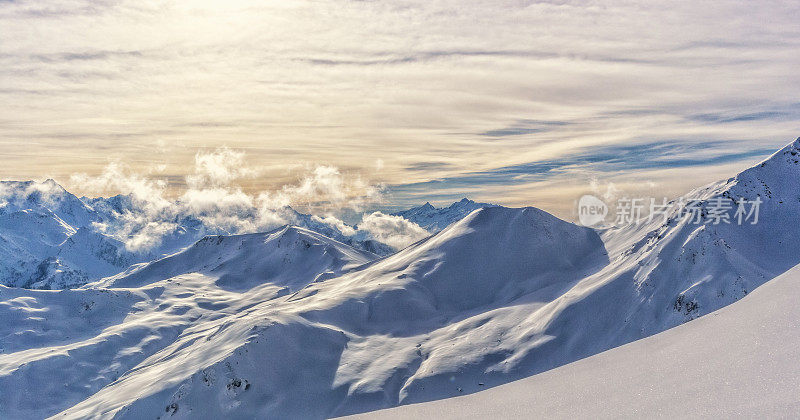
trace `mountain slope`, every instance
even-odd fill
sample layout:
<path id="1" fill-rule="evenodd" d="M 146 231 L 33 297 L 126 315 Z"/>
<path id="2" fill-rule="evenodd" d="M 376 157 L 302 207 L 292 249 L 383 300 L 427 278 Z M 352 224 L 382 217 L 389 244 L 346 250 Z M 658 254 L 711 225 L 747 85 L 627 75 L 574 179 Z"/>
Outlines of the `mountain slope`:
<path id="1" fill-rule="evenodd" d="M 225 354 L 234 348 L 211 339 L 215 334 L 235 334 L 237 340 L 251 334 L 252 321 L 242 320 L 253 307 L 270 303 L 313 281 L 321 281 L 361 265 L 374 257 L 302 228 L 286 227 L 264 234 L 207 237 L 184 251 L 151 263 L 137 266 L 125 273 L 100 282 L 106 287 L 93 284 L 80 289 L 53 291 L 18 289 L 0 286 L 0 319 L 10 320 L 0 331 L 0 418 L 45 418 L 81 401 L 130 374 L 136 376 L 152 364 L 148 359 L 163 354 L 180 357 L 199 352 L 200 361 L 173 363 L 174 367 L 191 373 L 212 362 L 214 352 Z M 171 378 L 160 376 L 143 389 L 168 384 Z M 316 345 L 309 340 L 307 347 Z"/>
<path id="2" fill-rule="evenodd" d="M 800 410 L 800 367 L 796 362 L 800 356 L 800 268 L 795 267 L 759 288 L 740 301 L 697 320 L 653 336 L 561 367 L 542 374 L 471 395 L 368 413 L 354 418 L 385 419 L 428 418 L 446 419 L 477 418 L 528 418 L 535 417 L 558 418 L 634 418 L 689 415 L 700 418 L 790 418 Z"/>
<path id="3" fill-rule="evenodd" d="M 230 290 L 241 291 L 266 283 L 285 286 L 294 291 L 313 281 L 333 277 L 377 258 L 376 255 L 357 250 L 312 231 L 292 226 L 284 226 L 271 232 L 228 236 L 208 236 L 182 251 L 162 259 L 138 266 L 127 272 L 102 281 L 104 287 L 139 287 L 154 282 L 188 273 L 201 273 L 218 278 L 216 285 Z"/>
<path id="4" fill-rule="evenodd" d="M 178 417 L 195 415 L 256 417 L 317 418 L 336 412 L 361 411 L 394 403 L 413 366 L 419 367 L 422 341 L 444 351 L 427 362 L 446 372 L 459 365 L 449 352 L 453 336 L 468 329 L 463 320 L 467 313 L 488 313 L 520 300 L 521 296 L 544 299 L 568 288 L 575 281 L 608 263 L 601 240 L 593 230 L 563 222 L 544 212 L 532 208 L 518 209 L 497 208 L 480 210 L 433 237 L 344 276 L 313 284 L 297 293 L 267 301 L 261 300 L 245 312 L 208 322 L 156 354 L 138 369 L 66 412 L 67 417 L 103 413 L 133 418 L 166 410 Z M 485 350 L 478 347 L 465 353 L 479 360 Z M 177 276 L 172 283 L 186 281 L 185 277 Z M 208 331 L 225 330 L 209 337 Z M 127 395 L 126 401 L 114 396 Z"/>
<path id="5" fill-rule="evenodd" d="M 10 211 L 0 213 L 0 258 L 0 278 L 4 284 L 15 286 L 25 286 L 31 284 L 44 258 L 54 254 L 58 246 L 70 236 L 75 233 L 75 229 L 64 222 L 48 210 L 36 211 L 27 209 Z"/>
<path id="6" fill-rule="evenodd" d="M 324 223 L 321 218 L 308 214 L 303 214 L 287 206 L 283 209 L 291 221 L 291 224 L 308 229 L 350 246 L 356 249 L 381 256 L 389 255 L 397 251 L 392 247 L 376 240 L 361 236 L 355 227 L 347 225 L 342 226 L 345 229 L 352 229 L 354 234 L 344 234 L 342 227 L 336 227 L 332 225 Z"/>
<path id="7" fill-rule="evenodd" d="M 13 211 L 0 214 L 0 254 L 4 256 L 0 265 L 0 275 L 3 283 L 10 286 L 47 289 L 75 287 L 84 284 L 91 278 L 98 278 L 116 273 L 130 265 L 132 258 L 121 251 L 123 245 L 119 242 L 107 237 L 88 228 L 74 228 L 47 208 L 35 210 L 29 209 Z"/>
<path id="8" fill-rule="evenodd" d="M 321 292 L 335 294 L 350 288 L 370 291 L 365 295 L 361 293 L 357 299 L 366 300 L 383 295 L 387 289 L 392 293 L 394 304 L 404 294 L 423 293 L 429 301 L 426 305 L 440 312 L 459 312 L 487 305 L 503 305 L 527 293 L 580 278 L 596 270 L 608 262 L 601 238 L 592 230 L 564 222 L 545 212 L 534 208 L 515 209 L 496 207 L 479 210 L 434 236 L 409 247 L 327 287 Z M 376 311 L 388 311 L 385 306 L 376 303 L 372 309 L 373 318 L 377 316 Z M 418 316 L 426 310 L 420 306 L 414 314 Z M 408 304 L 421 303 L 417 300 Z"/>
<path id="9" fill-rule="evenodd" d="M 77 287 L 93 279 L 117 273 L 134 262 L 141 261 L 145 256 L 127 252 L 122 243 L 98 232 L 91 225 L 104 219 L 102 215 L 50 179 L 42 183 L 30 181 L 24 182 L 5 181 L 0 183 L 0 256 L 0 283 L 17 287 L 49 289 Z"/>

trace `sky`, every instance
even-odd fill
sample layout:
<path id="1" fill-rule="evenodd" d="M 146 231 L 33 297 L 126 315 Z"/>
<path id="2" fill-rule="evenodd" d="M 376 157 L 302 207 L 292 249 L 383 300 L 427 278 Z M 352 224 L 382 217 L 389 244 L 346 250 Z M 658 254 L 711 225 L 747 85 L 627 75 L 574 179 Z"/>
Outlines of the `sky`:
<path id="1" fill-rule="evenodd" d="M 177 196 L 193 186 L 199 173 L 211 173 L 222 158 L 221 181 L 247 194 L 295 199 L 289 192 L 315 190 L 314 198 L 342 206 L 351 201 L 389 209 L 424 203 L 444 204 L 463 197 L 513 206 L 533 205 L 568 218 L 576 200 L 585 192 L 674 197 L 702 184 L 729 177 L 757 162 L 800 135 L 800 3 L 793 1 L 449 1 L 238 1 L 30 1 L 0 0 L 0 179 L 53 179 L 80 195 L 110 195 L 131 186 L 112 177 L 154 180 Z"/>

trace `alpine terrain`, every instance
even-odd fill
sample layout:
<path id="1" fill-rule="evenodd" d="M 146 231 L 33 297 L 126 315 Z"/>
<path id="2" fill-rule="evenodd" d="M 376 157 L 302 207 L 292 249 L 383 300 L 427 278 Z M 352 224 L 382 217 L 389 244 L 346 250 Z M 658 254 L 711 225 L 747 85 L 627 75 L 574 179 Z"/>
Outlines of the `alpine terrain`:
<path id="1" fill-rule="evenodd" d="M 800 138 L 761 163 L 729 179 L 695 190 L 673 203 L 665 216 L 625 226 L 594 229 L 569 223 L 539 209 L 492 206 L 464 200 L 442 210 L 427 205 L 394 214 L 428 229 L 433 235 L 396 251 L 354 234 L 341 236 L 306 222 L 257 233 L 206 235 L 202 225 L 178 221 L 170 248 L 144 253 L 126 248 L 121 241 L 92 228 L 98 223 L 113 224 L 125 210 L 107 201 L 82 200 L 62 191 L 54 202 L 42 191 L 60 191 L 56 183 L 3 183 L 10 192 L 0 213 L 0 250 L 3 254 L 0 328 L 0 418 L 323 418 L 371 412 L 399 405 L 443 400 L 384 413 L 388 416 L 461 410 L 485 402 L 512 405 L 538 400 L 534 412 L 565 416 L 596 400 L 607 418 L 616 414 L 604 401 L 619 401 L 621 393 L 650 395 L 682 378 L 692 381 L 674 391 L 679 397 L 721 386 L 716 376 L 755 351 L 759 338 L 778 345 L 771 372 L 786 368 L 782 384 L 798 383 L 790 344 L 797 341 L 795 312 L 788 307 L 800 257 Z M 676 400 L 665 397 L 651 400 L 631 415 L 661 413 Z M 743 200 L 760 203 L 759 213 L 738 223 L 734 212 Z M 751 414 L 764 392 L 733 394 Z M 589 389 L 565 389 L 566 378 L 604 385 Z M 729 208 L 732 223 L 715 223 L 721 208 Z M 509 387 L 463 396 L 523 379 Z M 773 321 L 782 327 L 759 330 L 759 325 Z M 646 369 L 638 373 L 640 356 L 649 359 Z M 509 396 L 498 396 L 501 389 L 511 389 Z M 701 404 L 695 394 L 687 404 Z M 743 337 L 742 347 L 731 337 Z"/>

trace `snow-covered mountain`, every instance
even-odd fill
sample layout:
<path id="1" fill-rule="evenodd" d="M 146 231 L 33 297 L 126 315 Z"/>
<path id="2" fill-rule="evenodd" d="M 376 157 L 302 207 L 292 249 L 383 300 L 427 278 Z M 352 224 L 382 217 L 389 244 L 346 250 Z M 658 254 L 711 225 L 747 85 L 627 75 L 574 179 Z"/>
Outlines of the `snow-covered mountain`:
<path id="1" fill-rule="evenodd" d="M 740 301 L 693 322 L 532 377 L 474 394 L 358 415 L 353 418 L 381 419 L 435 418 L 441 419 L 486 418 L 592 418 L 601 419 L 675 417 L 722 418 L 793 418 L 800 409 L 800 363 L 800 304 L 800 265 L 761 286 Z"/>
<path id="2" fill-rule="evenodd" d="M 138 265 L 119 275 L 105 279 L 100 283 L 105 287 L 139 287 L 165 279 L 191 273 L 199 273 L 216 278 L 215 285 L 227 290 L 244 291 L 265 284 L 284 286 L 287 291 L 297 291 L 312 282 L 334 277 L 376 259 L 376 255 L 357 250 L 313 231 L 293 226 L 285 226 L 270 232 L 229 236 L 207 236 L 181 252 L 149 263 Z"/>
<path id="3" fill-rule="evenodd" d="M 459 396 L 537 374 L 669 329 L 741 299 L 759 285 L 800 263 L 800 138 L 760 164 L 728 180 L 692 192 L 669 212 L 667 219 L 599 231 L 565 222 L 534 208 L 481 207 L 432 236 L 380 260 L 312 231 L 289 227 L 263 234 L 208 238 L 179 253 L 77 290 L 50 292 L 0 287 L 0 317 L 18 321 L 0 328 L 0 390 L 0 417 L 38 417 L 58 414 L 58 418 L 112 417 L 119 418 L 176 417 L 318 418 L 365 412 L 397 405 Z M 742 200 L 761 201 L 758 224 L 710 224 L 718 204 Z M 699 224 L 688 209 L 699 208 Z"/>
<path id="4" fill-rule="evenodd" d="M 41 183 L 31 182 L 0 182 L 0 256 L 0 283 L 12 286 L 34 288 L 67 288 L 84 284 L 91 279 L 117 273 L 132 263 L 135 257 L 129 253 L 125 253 L 121 243 L 90 228 L 93 223 L 101 220 L 101 216 L 75 196 L 67 192 L 51 179 Z"/>
<path id="5" fill-rule="evenodd" d="M 337 276 L 376 258 L 304 228 L 284 227 L 268 233 L 244 235 L 206 237 L 184 251 L 151 263 L 134 266 L 127 272 L 81 289 L 53 291 L 30 290 L 0 286 L 0 319 L 11 321 L 0 328 L 0 418 L 44 418 L 79 402 L 113 383 L 148 359 L 168 351 L 185 354 L 169 346 L 208 328 L 218 328 L 220 333 L 230 324 L 240 334 L 238 316 L 247 318 L 252 308 L 289 295 L 309 283 Z M 226 346 L 205 336 L 201 342 L 225 353 Z M 199 364 L 186 360 L 186 372 L 193 372 L 195 366 L 213 362 L 213 354 Z M 196 350 L 191 337 L 186 348 Z M 232 341 L 227 348 L 232 351 L 236 345 Z M 70 368 L 80 358 L 80 367 Z"/>
<path id="6" fill-rule="evenodd" d="M 207 235 L 227 235 L 235 233 L 207 223 L 193 214 L 159 214 L 157 220 L 148 220 L 152 215 L 143 215 L 139 204 L 132 195 L 121 195 L 105 198 L 78 198 L 51 180 L 43 182 L 0 182 L 0 280 L 0 284 L 17 287 L 51 289 L 76 287 L 98 279 L 120 273 L 133 264 L 146 262 L 172 254 L 193 244 Z M 293 225 L 307 228 L 371 254 L 387 255 L 397 250 L 356 231 L 355 227 L 344 225 L 340 227 L 325 223 L 322 218 L 298 212 L 289 206 L 279 210 L 280 216 Z M 123 241 L 133 239 L 153 225 L 157 230 L 157 240 L 150 246 L 133 248 Z"/>
<path id="7" fill-rule="evenodd" d="M 148 221 L 139 207 L 143 206 L 133 195 L 120 195 L 104 198 L 75 197 L 51 179 L 43 182 L 27 181 L 0 181 L 0 256 L 5 256 L 0 263 L 0 283 L 16 287 L 54 289 L 74 287 L 119 273 L 132 264 L 150 261 L 176 252 L 189 246 L 208 235 L 229 235 L 237 232 L 208 224 L 193 214 L 158 214 L 159 220 Z M 275 211 L 279 218 L 292 225 L 308 229 L 368 253 L 385 256 L 395 253 L 397 249 L 374 238 L 371 234 L 337 220 L 338 225 L 313 215 L 301 213 L 288 206 Z M 397 214 L 423 224 L 424 228 L 434 233 L 464 217 L 473 210 L 491 205 L 464 199 L 446 208 L 436 209 L 428 204 Z M 152 226 L 158 228 L 157 241 L 149 246 L 131 248 L 127 242 Z M 237 215 L 245 219 L 251 215 Z"/>
<path id="8" fill-rule="evenodd" d="M 342 226 L 326 223 L 324 219 L 317 216 L 300 212 L 289 206 L 285 206 L 274 210 L 276 216 L 287 224 L 311 230 L 361 250 L 383 256 L 393 253 L 396 249 L 358 233 L 356 226 L 351 226 L 339 221 Z M 175 227 L 160 238 L 160 243 L 154 254 L 169 254 L 190 245 L 207 235 L 228 235 L 237 233 L 229 230 L 221 229 L 217 226 L 210 226 L 194 215 L 179 214 L 167 221 Z M 120 215 L 134 211 L 137 206 L 133 197 L 129 195 L 119 195 L 106 198 L 81 198 L 100 214 L 103 219 L 113 226 L 120 219 Z M 245 221 L 254 216 L 249 210 L 235 216 Z"/>
<path id="9" fill-rule="evenodd" d="M 393 213 L 393 215 L 400 216 L 422 227 L 430 232 L 435 233 L 440 231 L 455 222 L 462 219 L 475 210 L 482 208 L 497 206 L 493 204 L 475 202 L 465 198 L 446 207 L 437 208 L 427 202 L 423 205 L 399 212 Z"/>
<path id="10" fill-rule="evenodd" d="M 337 410 L 387 405 L 393 397 L 389 390 L 377 391 L 370 387 L 398 386 L 397 365 L 383 365 L 385 357 L 403 358 L 415 355 L 414 342 L 473 311 L 488 311 L 513 301 L 520 295 L 548 295 L 606 264 L 607 258 L 600 238 L 593 230 L 569 224 L 539 210 L 495 208 L 477 212 L 441 233 L 390 257 L 361 266 L 370 256 L 306 230 L 289 227 L 266 234 L 208 238 L 184 251 L 80 290 L 69 291 L 70 301 L 63 303 L 57 294 L 42 295 L 32 290 L 27 300 L 20 289 L 0 289 L 6 299 L 0 310 L 17 311 L 24 307 L 64 307 L 63 312 L 71 311 L 77 293 L 90 309 L 75 312 L 77 317 L 96 317 L 90 306 L 100 290 L 116 295 L 123 289 L 134 295 L 130 318 L 82 339 L 54 344 L 38 336 L 71 320 L 43 318 L 27 326 L 33 341 L 46 341 L 49 351 L 0 354 L 0 368 L 9 367 L 7 376 L 0 375 L 0 388 L 14 380 L 34 384 L 44 372 L 65 361 L 48 356 L 55 347 L 72 353 L 79 349 L 91 361 L 68 373 L 70 382 L 94 384 L 83 392 L 56 384 L 42 386 L 34 404 L 34 397 L 13 393 L 0 397 L 6 415 L 20 414 L 38 403 L 36 414 L 49 415 L 84 400 L 72 409 L 77 417 L 109 411 L 130 417 L 167 411 L 176 415 L 219 415 L 232 409 L 231 415 L 325 416 Z M 375 374 L 362 376 L 357 367 L 375 362 Z M 126 395 L 134 391 L 140 396 L 111 402 L 106 395 Z M 240 397 L 252 399 L 251 403 L 223 402 L 219 408 L 215 401 Z M 480 257 L 498 261 L 481 268 L 475 265 Z M 21 362 L 30 367 L 23 371 L 13 368 Z M 464 289 L 470 292 L 469 298 L 457 299 Z M 506 236 L 501 244 L 497 244 L 497 231 Z M 354 386 L 351 398 L 341 392 Z M 387 352 L 374 352 L 382 343 Z M 354 267 L 351 273 L 335 277 Z"/>
<path id="11" fill-rule="evenodd" d="M 346 234 L 342 231 L 342 227 L 338 227 L 324 222 L 323 219 L 313 215 L 301 213 L 288 206 L 283 208 L 283 214 L 287 215 L 289 220 L 292 225 L 305 228 L 319 233 L 335 240 L 349 245 L 355 248 L 363 251 L 381 256 L 385 256 L 398 251 L 389 245 L 380 242 L 372 238 L 357 231 L 357 227 L 347 225 L 342 222 L 344 229 L 352 230 L 355 233 Z"/>
<path id="12" fill-rule="evenodd" d="M 0 214 L 6 214 L 26 210 L 30 210 L 36 213 L 44 214 L 51 213 L 66 224 L 75 227 L 87 226 L 99 219 L 98 215 L 87 205 L 74 195 L 70 193 L 50 178 L 44 182 L 26 181 L 0 181 Z"/>

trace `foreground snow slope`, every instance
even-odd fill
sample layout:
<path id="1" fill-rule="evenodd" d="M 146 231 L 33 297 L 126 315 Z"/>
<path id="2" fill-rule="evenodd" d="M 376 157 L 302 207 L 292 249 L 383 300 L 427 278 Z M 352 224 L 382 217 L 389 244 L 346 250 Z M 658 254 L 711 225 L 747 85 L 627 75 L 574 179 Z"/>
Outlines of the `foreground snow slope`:
<path id="1" fill-rule="evenodd" d="M 800 290 L 800 265 L 760 287 L 741 301 L 687 324 L 532 377 L 466 396 L 373 412 L 353 418 L 386 419 L 433 418 L 441 419 L 482 418 L 646 418 L 658 417 L 749 418 L 792 418 L 800 411 Z"/>

